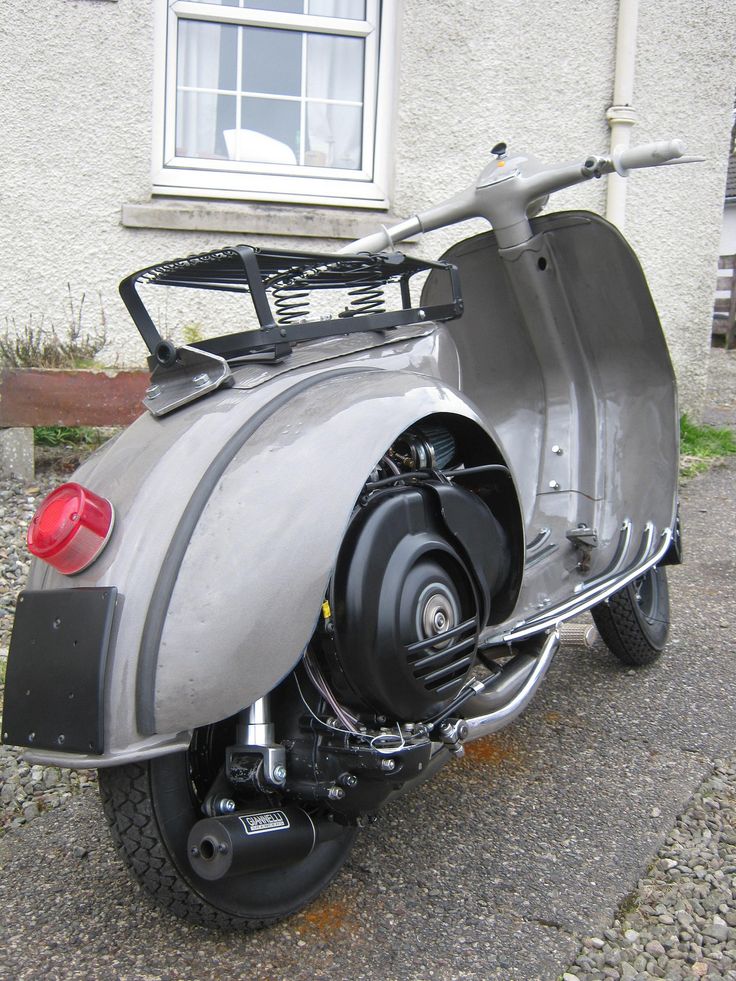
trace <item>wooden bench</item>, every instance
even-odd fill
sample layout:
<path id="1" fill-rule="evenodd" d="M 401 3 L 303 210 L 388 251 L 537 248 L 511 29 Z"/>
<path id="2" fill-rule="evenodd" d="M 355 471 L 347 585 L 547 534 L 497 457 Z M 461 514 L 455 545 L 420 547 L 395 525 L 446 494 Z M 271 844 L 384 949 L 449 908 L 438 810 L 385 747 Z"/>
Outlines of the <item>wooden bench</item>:
<path id="1" fill-rule="evenodd" d="M 736 255 L 720 256 L 718 266 L 719 267 L 713 315 L 712 336 L 717 337 L 723 336 L 726 349 L 733 349 L 736 345 L 736 280 L 734 273 L 736 266 Z"/>
<path id="2" fill-rule="evenodd" d="M 144 411 L 141 401 L 149 382 L 149 374 L 144 371 L 64 370 L 12 368 L 2 368 L 0 372 L 0 473 L 28 480 L 33 478 L 33 426 L 81 426 L 104 427 L 128 425 Z"/>

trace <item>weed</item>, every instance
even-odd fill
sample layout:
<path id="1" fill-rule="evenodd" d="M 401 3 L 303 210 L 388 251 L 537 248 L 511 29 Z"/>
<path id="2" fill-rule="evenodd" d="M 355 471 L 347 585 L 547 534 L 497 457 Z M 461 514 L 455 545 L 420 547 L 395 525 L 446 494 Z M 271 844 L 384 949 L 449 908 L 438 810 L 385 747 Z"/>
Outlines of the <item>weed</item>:
<path id="1" fill-rule="evenodd" d="M 681 477 L 690 477 L 707 470 L 715 462 L 727 455 L 736 454 L 736 436 L 733 431 L 727 428 L 719 428 L 707 425 L 697 425 L 689 420 L 686 414 L 683 414 L 680 421 L 680 448 L 681 454 L 680 473 Z"/>
<path id="2" fill-rule="evenodd" d="M 195 344 L 203 339 L 203 335 L 201 325 L 197 323 L 191 323 L 183 326 L 182 331 L 183 340 L 186 345 L 191 345 Z"/>
<path id="3" fill-rule="evenodd" d="M 0 364 L 9 367 L 63 368 L 70 369 L 87 368 L 93 366 L 98 355 L 107 343 L 107 327 L 105 313 L 100 296 L 99 326 L 90 334 L 83 329 L 84 294 L 76 305 L 68 283 L 68 313 L 66 329 L 60 334 L 52 322 L 46 327 L 43 316 L 36 325 L 31 315 L 28 324 L 20 328 L 13 318 L 6 318 L 5 334 L 0 337 Z"/>
<path id="4" fill-rule="evenodd" d="M 624 920 L 638 909 L 639 905 L 639 897 L 637 889 L 633 889 L 622 898 L 617 908 L 615 915 L 615 919 Z"/>
<path id="5" fill-rule="evenodd" d="M 93 445 L 102 441 L 105 437 L 100 435 L 99 430 L 91 427 L 47 426 L 39 426 L 34 428 L 34 441 L 35 445 L 51 447 L 56 447 L 64 445 Z"/>

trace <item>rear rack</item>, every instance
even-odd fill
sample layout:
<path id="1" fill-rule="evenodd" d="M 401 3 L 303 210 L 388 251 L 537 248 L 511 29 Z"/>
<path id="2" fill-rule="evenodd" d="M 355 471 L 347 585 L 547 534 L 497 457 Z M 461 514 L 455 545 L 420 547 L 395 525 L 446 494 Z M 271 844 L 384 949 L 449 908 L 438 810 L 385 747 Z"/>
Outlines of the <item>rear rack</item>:
<path id="1" fill-rule="evenodd" d="M 457 268 L 449 263 L 418 260 L 398 253 L 359 256 L 276 251 L 240 245 L 149 266 L 125 278 L 120 285 L 120 294 L 152 356 L 152 366 L 173 366 L 181 352 L 160 334 L 136 288 L 145 284 L 247 293 L 261 326 L 199 341 L 189 346 L 225 360 L 280 360 L 290 354 L 295 343 L 363 331 L 383 331 L 427 320 L 443 321 L 460 317 L 463 307 Z M 433 270 L 446 271 L 450 286 L 448 303 L 425 308 L 412 306 L 409 282 L 414 275 Z M 345 307 L 326 318 L 309 320 L 310 294 L 314 291 L 338 290 Z M 393 310 L 384 309 L 385 287 L 390 283 L 399 283 L 401 307 Z"/>

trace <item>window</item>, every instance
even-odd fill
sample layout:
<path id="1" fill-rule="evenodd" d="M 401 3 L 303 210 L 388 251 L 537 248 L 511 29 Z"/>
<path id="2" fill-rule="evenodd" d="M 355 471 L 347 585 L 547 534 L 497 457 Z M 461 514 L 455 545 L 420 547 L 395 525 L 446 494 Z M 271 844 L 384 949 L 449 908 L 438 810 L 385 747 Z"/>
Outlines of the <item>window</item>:
<path id="1" fill-rule="evenodd" d="M 154 176 L 154 193 L 377 207 L 387 206 L 387 148 L 392 98 L 394 17 L 397 4 L 370 0 L 160 0 L 158 9 Z"/>

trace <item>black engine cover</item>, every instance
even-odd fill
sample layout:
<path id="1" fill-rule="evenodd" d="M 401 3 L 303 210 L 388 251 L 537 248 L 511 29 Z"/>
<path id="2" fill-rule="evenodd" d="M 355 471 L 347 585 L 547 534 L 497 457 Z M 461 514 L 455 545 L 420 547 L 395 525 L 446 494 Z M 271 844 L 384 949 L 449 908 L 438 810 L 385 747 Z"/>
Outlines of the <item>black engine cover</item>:
<path id="1" fill-rule="evenodd" d="M 355 514 L 340 551 L 332 586 L 333 638 L 325 650 L 330 682 L 345 704 L 380 714 L 393 721 L 417 721 L 432 716 L 458 694 L 475 662 L 478 633 L 489 617 L 491 599 L 508 574 L 509 558 L 504 532 L 485 504 L 472 492 L 445 483 L 398 487 L 378 494 Z"/>

